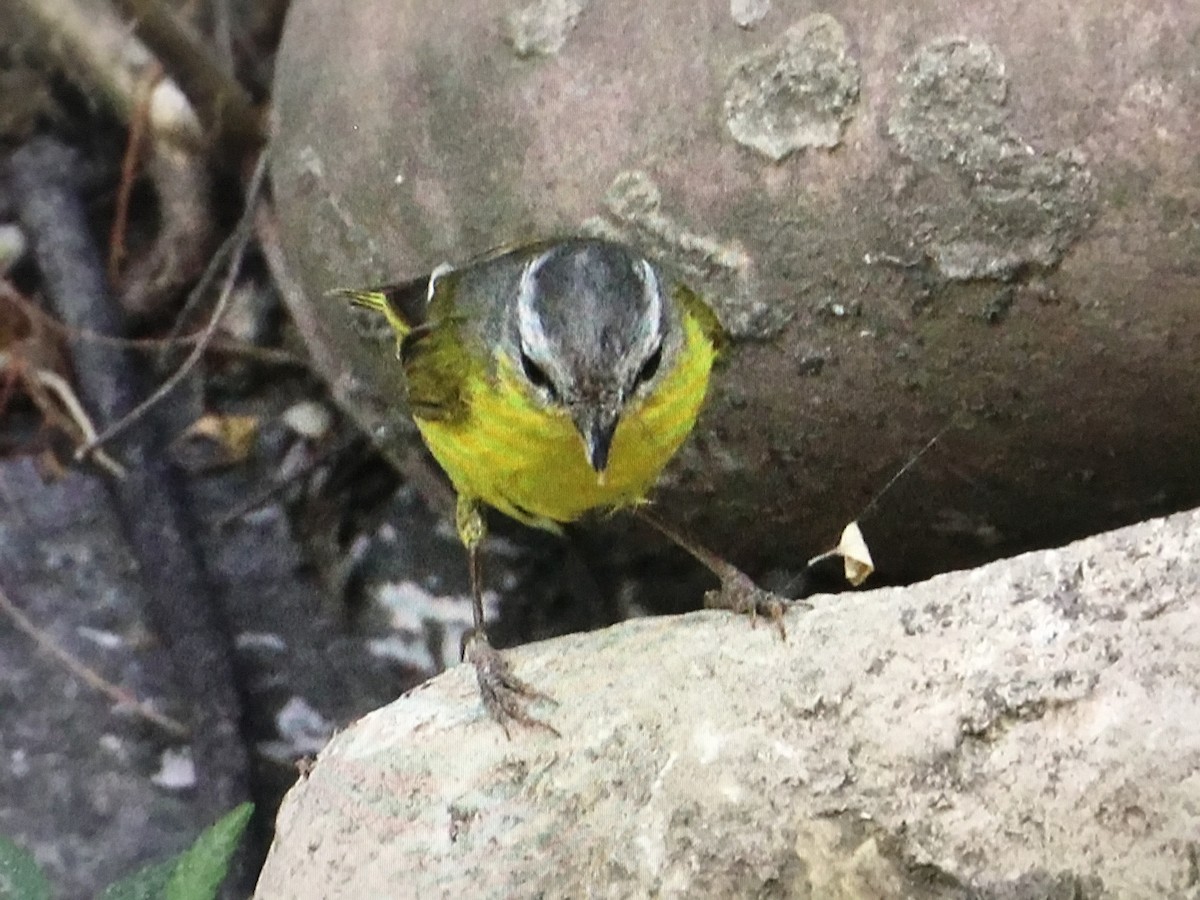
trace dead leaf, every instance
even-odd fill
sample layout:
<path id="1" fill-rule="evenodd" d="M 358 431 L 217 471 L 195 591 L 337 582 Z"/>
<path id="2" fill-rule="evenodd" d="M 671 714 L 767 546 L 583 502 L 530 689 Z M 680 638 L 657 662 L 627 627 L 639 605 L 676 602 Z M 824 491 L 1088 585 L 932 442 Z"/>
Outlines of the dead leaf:
<path id="1" fill-rule="evenodd" d="M 259 429 L 259 418 L 255 416 L 207 414 L 198 419 L 173 441 L 170 449 L 171 455 L 177 464 L 191 472 L 201 472 L 236 465 L 246 460 L 256 445 Z"/>
<path id="2" fill-rule="evenodd" d="M 851 522 L 844 528 L 836 551 L 843 557 L 845 578 L 854 587 L 860 586 L 874 571 L 873 561 L 869 550 L 857 522 Z"/>
<path id="3" fill-rule="evenodd" d="M 810 559 L 807 564 L 809 568 L 831 557 L 841 557 L 843 561 L 845 579 L 851 586 L 858 587 L 874 572 L 873 560 L 857 522 L 851 522 L 843 530 L 838 544 L 835 548 Z"/>

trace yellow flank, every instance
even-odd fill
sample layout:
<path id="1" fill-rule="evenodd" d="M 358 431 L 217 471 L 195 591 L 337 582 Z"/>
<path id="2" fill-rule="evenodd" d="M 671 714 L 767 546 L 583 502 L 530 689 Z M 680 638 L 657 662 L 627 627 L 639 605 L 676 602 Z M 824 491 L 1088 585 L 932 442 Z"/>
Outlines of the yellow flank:
<path id="1" fill-rule="evenodd" d="M 427 445 L 462 496 L 477 499 L 526 524 L 556 530 L 556 523 L 574 521 L 589 510 L 627 506 L 640 502 L 694 426 L 703 402 L 716 349 L 693 316 L 684 314 L 685 346 L 681 348 L 674 368 L 665 374 L 648 397 L 627 407 L 615 433 L 606 471 L 599 476 L 587 462 L 581 437 L 566 412 L 546 409 L 528 395 L 511 360 L 501 359 L 496 384 L 488 384 L 482 371 L 471 375 L 466 386 L 468 417 L 455 422 L 415 418 Z"/>

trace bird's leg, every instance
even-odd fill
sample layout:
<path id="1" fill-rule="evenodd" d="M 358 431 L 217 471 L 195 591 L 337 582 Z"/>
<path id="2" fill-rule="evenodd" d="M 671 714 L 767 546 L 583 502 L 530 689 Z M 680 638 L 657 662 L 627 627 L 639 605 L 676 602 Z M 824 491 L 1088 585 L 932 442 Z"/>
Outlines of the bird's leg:
<path id="1" fill-rule="evenodd" d="M 786 600 L 760 588 L 738 568 L 710 551 L 664 521 L 644 505 L 633 507 L 633 514 L 653 527 L 697 560 L 720 580 L 720 590 L 706 592 L 705 605 L 709 608 L 727 609 L 740 614 L 750 614 L 753 623 L 759 613 L 767 616 L 778 629 L 782 638 L 786 640 L 786 631 L 783 621 Z"/>
<path id="2" fill-rule="evenodd" d="M 534 700 L 554 701 L 550 696 L 538 690 L 512 673 L 510 665 L 500 652 L 491 646 L 486 636 L 482 592 L 482 579 L 480 546 L 486 534 L 486 525 L 478 502 L 459 494 L 456 508 L 456 524 L 459 536 L 467 550 L 472 598 L 474 627 L 464 635 L 462 651 L 464 659 L 474 667 L 481 696 L 485 709 L 510 738 L 509 723 L 514 722 L 560 734 L 553 726 L 531 715 L 525 707 Z"/>

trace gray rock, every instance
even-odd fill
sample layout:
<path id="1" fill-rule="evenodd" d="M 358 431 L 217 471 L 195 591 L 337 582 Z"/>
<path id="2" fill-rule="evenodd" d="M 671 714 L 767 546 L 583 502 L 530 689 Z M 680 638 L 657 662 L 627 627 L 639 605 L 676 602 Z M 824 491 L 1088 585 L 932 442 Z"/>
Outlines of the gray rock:
<path id="1" fill-rule="evenodd" d="M 403 470 L 419 440 L 409 421 L 393 336 L 371 341 L 328 289 L 412 278 L 504 243 L 565 233 L 599 233 L 629 241 L 673 270 L 709 300 L 733 337 L 699 426 L 658 485 L 655 498 L 674 522 L 750 570 L 790 569 L 827 545 L 933 435 L 942 439 L 879 503 L 868 533 L 892 583 L 905 583 L 1200 505 L 1194 435 L 1200 432 L 1200 260 L 1199 196 L 1200 71 L 1195 64 L 1200 5 L 1193 0 L 1097 0 L 1020 6 L 994 1 L 833 0 L 822 5 L 723 1 L 444 0 L 435 4 L 293 0 L 278 58 L 271 174 L 282 243 L 301 293 L 289 294 L 290 311 L 333 397 Z M 631 542 L 613 527 L 606 538 L 617 549 Z"/>
<path id="2" fill-rule="evenodd" d="M 811 610 L 788 613 L 786 642 L 774 631 L 719 612 L 646 620 L 521 648 L 511 656 L 520 674 L 560 701 L 540 711 L 563 735 L 521 730 L 511 741 L 481 712 L 471 671 L 461 665 L 355 724 L 326 747 L 311 774 L 286 799 L 256 897 L 293 899 L 377 896 L 381 885 L 402 885 L 406 896 L 536 897 L 1055 898 L 1200 898 L 1200 603 L 1200 510 L 903 588 L 814 598 Z"/>

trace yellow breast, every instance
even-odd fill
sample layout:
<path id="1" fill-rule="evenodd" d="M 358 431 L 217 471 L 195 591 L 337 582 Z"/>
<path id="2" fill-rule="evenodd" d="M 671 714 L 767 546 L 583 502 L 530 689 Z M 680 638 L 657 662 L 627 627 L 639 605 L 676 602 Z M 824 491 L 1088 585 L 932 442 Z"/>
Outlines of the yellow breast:
<path id="1" fill-rule="evenodd" d="M 511 364 L 501 364 L 496 381 L 473 375 L 467 386 L 467 417 L 455 422 L 415 419 L 425 441 L 461 495 L 477 499 L 525 523 L 553 529 L 556 523 L 573 521 L 590 510 L 626 506 L 641 501 L 694 426 L 705 396 L 716 349 L 691 316 L 684 316 L 685 340 L 676 362 L 648 397 L 626 410 L 615 432 L 607 469 L 601 477 L 588 465 L 581 438 L 567 414 L 538 406 L 523 389 Z"/>

